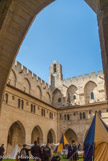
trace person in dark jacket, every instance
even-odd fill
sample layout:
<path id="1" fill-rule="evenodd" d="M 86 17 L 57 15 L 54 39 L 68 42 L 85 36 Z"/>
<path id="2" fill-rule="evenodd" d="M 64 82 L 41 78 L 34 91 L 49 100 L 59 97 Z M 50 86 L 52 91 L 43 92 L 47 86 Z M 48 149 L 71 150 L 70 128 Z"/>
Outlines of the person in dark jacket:
<path id="1" fill-rule="evenodd" d="M 49 161 L 49 160 L 51 156 L 51 150 L 48 145 L 47 143 L 43 150 L 43 153 L 44 161 Z"/>
<path id="2" fill-rule="evenodd" d="M 40 150 L 41 148 L 41 155 L 40 153 L 41 161 L 44 161 L 44 153 L 43 155 L 44 146 L 41 146 Z"/>
<path id="3" fill-rule="evenodd" d="M 31 153 L 34 159 L 37 161 L 39 160 L 40 161 L 41 159 L 40 160 L 41 156 L 41 151 L 40 147 L 37 143 L 37 141 L 35 141 L 34 144 L 34 146 L 32 146 L 31 151 Z"/>
<path id="4" fill-rule="evenodd" d="M 73 145 L 73 161 L 78 161 L 78 149 L 76 145 L 74 143 Z"/>
<path id="5" fill-rule="evenodd" d="M 0 148 L 0 161 L 4 160 L 3 159 L 5 149 L 4 148 L 4 144 L 2 144 Z"/>
<path id="6" fill-rule="evenodd" d="M 68 151 L 67 158 L 68 159 L 72 156 L 73 152 L 73 148 L 70 144 L 68 147 Z"/>
<path id="7" fill-rule="evenodd" d="M 29 153 L 30 149 L 26 148 L 26 144 L 23 144 L 23 147 L 20 152 L 20 161 L 29 161 Z"/>

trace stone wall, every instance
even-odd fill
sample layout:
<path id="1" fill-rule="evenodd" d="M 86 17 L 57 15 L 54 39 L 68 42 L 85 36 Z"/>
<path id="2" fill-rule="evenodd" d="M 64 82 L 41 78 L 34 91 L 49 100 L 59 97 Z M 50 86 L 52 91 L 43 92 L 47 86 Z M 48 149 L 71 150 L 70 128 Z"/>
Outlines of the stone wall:
<path id="1" fill-rule="evenodd" d="M 29 144 L 34 142 L 34 140 L 37 140 L 39 144 L 45 143 L 50 142 L 48 143 L 58 142 L 60 137 L 64 132 L 70 144 L 72 140 L 74 140 L 83 143 L 85 137 L 90 126 L 93 117 L 96 111 L 101 115 L 104 120 L 108 123 L 108 107 L 105 95 L 105 89 L 104 76 L 102 71 L 97 73 L 92 73 L 90 77 L 87 73 L 84 77 L 80 76 L 78 78 L 74 77 L 72 80 L 68 79 L 64 82 L 62 72 L 62 66 L 59 64 L 55 66 L 59 69 L 51 69 L 53 65 L 51 66 L 50 70 L 55 70 L 54 77 L 53 81 L 57 81 L 56 83 L 52 82 L 57 86 L 50 86 L 45 82 L 25 67 L 18 62 L 13 67 L 8 80 L 2 104 L 0 120 L 0 128 L 1 126 L 0 137 L 1 137 L 0 144 L 5 143 L 6 152 L 10 153 L 16 144 L 20 144 L 27 143 Z M 57 72 L 57 78 L 56 75 L 56 70 Z M 54 60 L 54 64 L 56 63 Z"/>
<path id="2" fill-rule="evenodd" d="M 97 74 L 94 72 L 91 73 L 91 75 L 87 74 L 83 75 L 85 76 L 79 75 L 81 76 L 70 78 L 65 79 L 67 80 L 63 80 L 61 76 L 62 75 L 62 71 L 60 67 L 61 66 L 60 64 L 56 62 L 57 66 L 56 64 L 57 69 L 56 70 L 57 72 L 52 73 L 53 69 L 53 65 L 55 64 L 55 60 L 52 65 L 50 67 L 50 76 L 52 76 L 56 79 L 52 79 L 58 82 L 54 84 L 56 85 L 53 89 L 52 97 L 53 99 L 53 105 L 59 108 L 60 107 L 72 106 L 77 105 L 81 105 L 98 102 L 105 101 L 106 99 L 105 86 L 104 75 L 102 71 L 98 71 Z M 60 100 L 61 98 L 61 102 Z M 51 78 L 50 79 L 51 81 Z"/>
<path id="3" fill-rule="evenodd" d="M 17 143 L 21 144 L 25 143 L 30 144 L 37 138 L 40 144 L 44 143 L 45 144 L 46 144 L 48 140 L 47 139 L 49 131 L 52 130 L 53 132 L 53 142 L 56 142 L 57 138 L 57 110 L 52 106 L 32 96 L 21 90 L 19 90 L 15 88 L 10 85 L 7 85 L 4 96 L 4 99 L 2 105 L 2 109 L 0 119 L 0 128 L 1 128 L 0 132 L 0 136 L 1 140 L 0 139 L 0 144 L 4 143 L 7 152 L 10 152 Z M 34 109 L 31 112 L 31 104 L 33 108 L 34 106 L 35 108 L 35 112 Z M 35 133 L 33 133 L 33 132 L 36 127 Z M 20 101 L 20 107 L 19 104 L 19 99 Z M 52 118 L 50 114 L 54 115 L 52 116 Z M 22 107 L 22 103 L 23 101 L 23 105 Z"/>
<path id="4" fill-rule="evenodd" d="M 72 140 L 74 140 L 83 144 L 85 137 L 89 128 L 91 124 L 91 122 L 95 113 L 96 112 L 100 113 L 99 114 L 106 123 L 107 125 L 108 123 L 108 106 L 106 102 L 102 102 L 104 103 L 99 103 L 90 105 L 80 106 L 79 107 L 77 106 L 72 108 L 68 107 L 60 110 L 58 112 L 58 137 L 61 136 L 62 133 L 66 134 L 68 141 L 71 143 Z M 70 136 L 71 133 L 71 138 Z"/>
<path id="5" fill-rule="evenodd" d="M 19 89 L 26 93 L 27 93 L 33 96 L 50 104 L 51 104 L 52 100 L 51 88 L 50 87 L 46 82 L 41 79 L 35 74 L 33 73 L 25 67 L 23 66 L 18 62 L 16 62 L 16 65 L 13 65 L 9 78 L 7 83 L 14 87 Z"/>

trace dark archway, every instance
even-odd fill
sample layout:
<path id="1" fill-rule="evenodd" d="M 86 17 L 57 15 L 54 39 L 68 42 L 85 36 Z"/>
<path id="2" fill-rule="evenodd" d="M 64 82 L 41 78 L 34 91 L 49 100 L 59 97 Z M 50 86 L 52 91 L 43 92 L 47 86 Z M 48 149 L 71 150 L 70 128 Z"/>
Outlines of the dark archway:
<path id="1" fill-rule="evenodd" d="M 24 127 L 20 121 L 15 121 L 17 122 L 14 122 L 11 126 L 9 130 L 8 135 L 7 143 L 13 146 L 17 145 L 18 144 L 24 144 L 25 142 L 25 131 Z"/>
<path id="2" fill-rule="evenodd" d="M 50 129 L 47 136 L 47 143 L 51 143 L 50 144 L 52 143 L 56 143 L 56 138 L 55 133 L 53 129 Z"/>
<path id="3" fill-rule="evenodd" d="M 38 144 L 43 144 L 43 133 L 40 127 L 38 126 L 36 126 L 33 130 L 31 136 L 31 142 L 33 145 L 34 141 L 37 141 Z"/>
<path id="4" fill-rule="evenodd" d="M 8 134 L 7 143 L 7 149 L 6 150 L 7 154 L 10 154 L 15 146 L 18 144 L 21 145 L 19 144 L 24 144 L 25 143 L 25 139 L 26 135 L 24 126 L 23 125 L 20 121 L 17 121 L 15 122 L 10 126 Z"/>
<path id="5" fill-rule="evenodd" d="M 72 129 L 68 129 L 65 133 L 65 135 L 69 143 L 71 144 L 73 140 L 74 141 L 77 142 L 78 140 L 78 138 L 76 134 Z"/>

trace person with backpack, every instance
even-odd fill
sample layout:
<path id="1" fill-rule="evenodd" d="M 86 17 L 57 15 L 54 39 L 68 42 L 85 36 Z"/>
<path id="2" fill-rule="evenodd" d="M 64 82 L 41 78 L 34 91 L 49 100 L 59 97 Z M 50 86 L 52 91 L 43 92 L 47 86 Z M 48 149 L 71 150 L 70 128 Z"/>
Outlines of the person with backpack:
<path id="1" fill-rule="evenodd" d="M 41 161 L 40 157 L 41 159 L 41 149 L 39 145 L 38 146 L 37 141 L 34 141 L 34 144 L 31 149 L 31 153 L 33 157 L 33 159 L 37 161 Z"/>
<path id="2" fill-rule="evenodd" d="M 29 161 L 29 153 L 30 149 L 26 148 L 26 144 L 23 144 L 23 147 L 20 152 L 20 161 Z"/>
<path id="3" fill-rule="evenodd" d="M 51 150 L 48 145 L 47 143 L 43 150 L 43 153 L 44 161 L 49 161 L 49 160 L 51 156 Z"/>

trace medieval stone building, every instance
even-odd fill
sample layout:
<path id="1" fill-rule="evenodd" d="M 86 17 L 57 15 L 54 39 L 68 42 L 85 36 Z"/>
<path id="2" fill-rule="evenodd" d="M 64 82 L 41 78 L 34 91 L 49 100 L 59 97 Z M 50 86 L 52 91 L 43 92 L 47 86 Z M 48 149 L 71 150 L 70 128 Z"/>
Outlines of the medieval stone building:
<path id="1" fill-rule="evenodd" d="M 108 122 L 107 118 L 108 110 L 105 91 L 105 85 L 104 76 L 102 71 L 100 71 L 96 74 L 97 73 L 85 74 L 84 78 L 83 76 L 74 77 L 71 79 L 63 80 L 62 67 L 60 64 L 54 61 L 50 67 L 49 78 L 49 84 L 48 84 L 18 62 L 13 67 L 10 74 L 5 91 L 4 98 L 2 104 L 0 120 L 0 125 L 1 129 L 0 134 L 1 139 L 0 142 L 5 144 L 6 152 L 7 153 L 11 152 L 13 148 L 16 144 L 31 143 L 35 140 L 37 140 L 39 144 L 45 143 L 56 143 L 60 137 L 64 132 L 69 142 L 73 140 L 83 143 L 85 137 L 88 130 L 93 117 L 96 111 L 100 113 L 99 114 L 106 122 Z"/>

